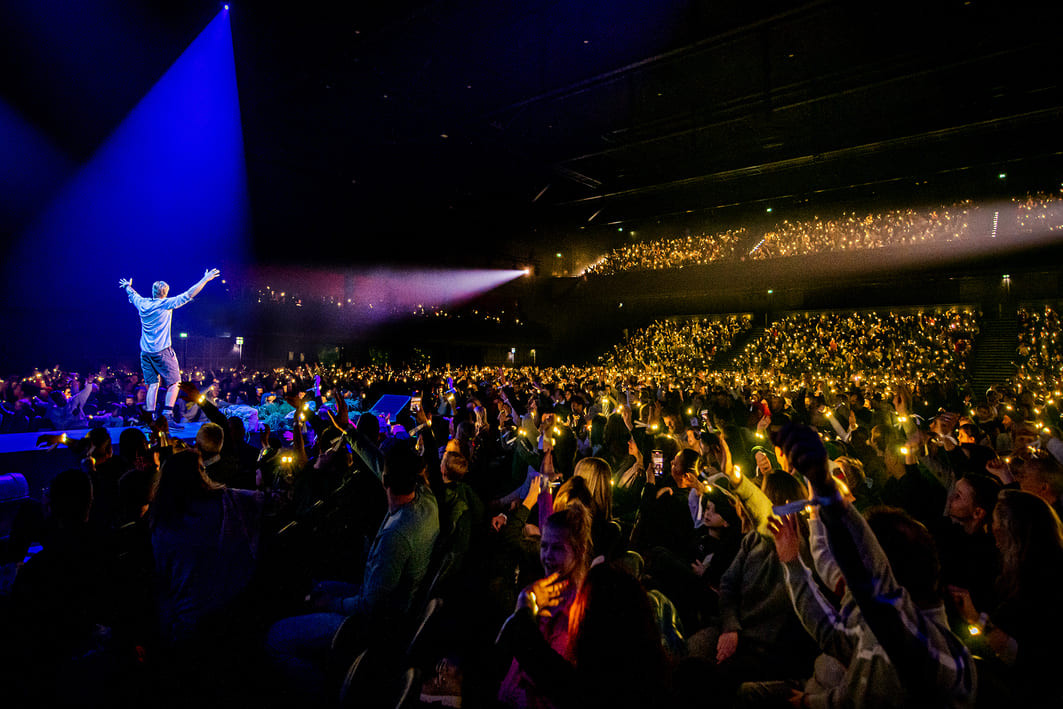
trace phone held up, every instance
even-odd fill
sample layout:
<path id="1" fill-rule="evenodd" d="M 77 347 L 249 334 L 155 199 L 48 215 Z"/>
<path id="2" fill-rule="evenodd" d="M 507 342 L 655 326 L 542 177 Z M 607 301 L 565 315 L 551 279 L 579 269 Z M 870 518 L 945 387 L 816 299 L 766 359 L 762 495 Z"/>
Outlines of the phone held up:
<path id="1" fill-rule="evenodd" d="M 653 450 L 651 453 L 651 459 L 655 477 L 659 478 L 663 474 L 664 466 L 664 456 L 662 450 Z"/>

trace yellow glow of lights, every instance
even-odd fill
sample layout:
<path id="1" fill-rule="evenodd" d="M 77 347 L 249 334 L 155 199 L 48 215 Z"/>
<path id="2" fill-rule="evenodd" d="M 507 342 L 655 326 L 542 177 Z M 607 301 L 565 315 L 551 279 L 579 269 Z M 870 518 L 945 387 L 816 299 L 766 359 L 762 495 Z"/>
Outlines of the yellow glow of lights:
<path id="1" fill-rule="evenodd" d="M 981 634 L 982 630 L 975 625 L 968 625 L 968 631 L 971 636 L 977 636 Z"/>
<path id="2" fill-rule="evenodd" d="M 205 401 L 205 396 L 200 396 L 197 400 L 197 401 L 199 404 L 203 404 Z"/>
<path id="3" fill-rule="evenodd" d="M 905 446 L 902 446 L 900 449 L 901 454 L 906 455 L 909 453 L 909 449 Z"/>

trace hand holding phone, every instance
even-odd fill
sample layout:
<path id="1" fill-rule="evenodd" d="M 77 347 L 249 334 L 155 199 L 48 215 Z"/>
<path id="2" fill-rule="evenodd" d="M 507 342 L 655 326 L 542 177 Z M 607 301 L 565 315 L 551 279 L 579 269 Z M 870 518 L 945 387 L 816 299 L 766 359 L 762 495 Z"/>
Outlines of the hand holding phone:
<path id="1" fill-rule="evenodd" d="M 663 450 L 653 450 L 651 453 L 651 459 L 655 477 L 659 478 L 663 474 L 664 462 Z"/>

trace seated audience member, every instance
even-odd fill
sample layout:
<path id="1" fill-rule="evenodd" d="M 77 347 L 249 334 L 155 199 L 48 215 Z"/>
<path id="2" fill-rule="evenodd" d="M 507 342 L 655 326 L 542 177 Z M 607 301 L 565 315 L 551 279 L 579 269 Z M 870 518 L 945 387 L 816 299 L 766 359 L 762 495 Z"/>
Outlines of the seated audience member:
<path id="1" fill-rule="evenodd" d="M 948 499 L 946 516 L 930 526 L 930 530 L 935 539 L 941 561 L 943 583 L 968 589 L 978 605 L 985 607 L 990 602 L 994 583 L 1000 571 L 1000 557 L 989 528 L 1001 486 L 997 480 L 986 475 L 968 474 L 957 481 Z"/>
<path id="2" fill-rule="evenodd" d="M 865 521 L 850 503 L 844 502 L 829 471 L 826 452 L 818 435 L 810 429 L 794 426 L 780 432 L 779 441 L 796 470 L 811 481 L 828 544 L 826 552 L 844 580 L 845 594 L 840 610 L 825 597 L 809 566 L 801 559 L 797 515 L 771 522 L 778 557 L 785 569 L 786 588 L 802 622 L 826 653 L 842 668 L 825 687 L 820 672 L 802 688 L 792 683 L 752 683 L 743 686 L 740 695 L 744 706 L 775 706 L 784 700 L 795 706 L 971 706 L 976 689 L 973 660 L 958 638 L 949 630 L 938 588 L 938 561 L 933 541 L 923 526 L 901 511 L 885 509 Z"/>
<path id="3" fill-rule="evenodd" d="M 468 460 L 459 453 L 447 452 L 443 455 L 440 465 L 442 480 L 441 496 L 439 500 L 440 538 L 446 540 L 447 546 L 456 556 L 456 566 L 451 573 L 459 573 L 472 550 L 477 557 L 483 542 L 482 534 L 486 532 L 484 504 L 470 486 L 464 483 L 464 478 L 468 471 Z"/>
<path id="4" fill-rule="evenodd" d="M 222 614 L 247 586 L 256 567 L 264 499 L 261 493 L 227 488 L 208 477 L 199 451 L 187 450 L 175 454 L 163 465 L 150 511 L 151 541 L 155 559 L 161 637 L 164 643 L 178 647 L 197 640 L 211 618 Z"/>
<path id="5" fill-rule="evenodd" d="M 546 576 L 530 585 L 521 594 L 524 604 L 538 604 L 540 599 L 549 612 L 541 615 L 536 612 L 531 614 L 537 621 L 539 633 L 552 651 L 567 657 L 570 641 L 570 608 L 588 568 L 591 538 L 589 513 L 580 505 L 573 505 L 551 515 L 546 521 L 540 546 L 540 559 Z M 537 685 L 536 678 L 524 670 L 519 660 L 514 658 L 499 691 L 498 700 L 507 706 L 517 707 L 556 706 L 550 695 Z"/>
<path id="6" fill-rule="evenodd" d="M 354 619 L 353 644 L 364 646 L 373 640 L 386 638 L 406 627 L 414 597 L 425 577 L 439 530 L 438 503 L 427 486 L 420 484 L 423 462 L 407 441 L 394 441 L 385 452 L 383 480 L 388 506 L 388 512 L 373 542 L 361 585 L 323 582 L 312 594 L 312 603 L 320 612 L 288 618 L 275 623 L 270 629 L 266 641 L 268 653 L 283 672 L 288 685 L 307 697 L 320 697 L 324 689 L 324 667 L 333 636 L 349 617 Z"/>
<path id="7" fill-rule="evenodd" d="M 564 591 L 548 577 L 524 589 L 519 596 L 516 612 L 505 624 L 499 636 L 498 643 L 513 654 L 518 665 L 545 701 L 539 703 L 562 707 L 666 707 L 675 705 L 669 691 L 667 662 L 654 614 L 646 593 L 637 580 L 627 572 L 601 563 L 588 571 L 568 609 L 567 645 L 560 651 L 541 630 L 544 616 L 549 618 L 564 601 Z M 532 704 L 510 704 L 524 707 Z"/>
<path id="8" fill-rule="evenodd" d="M 690 492 L 700 472 L 700 457 L 697 451 L 682 448 L 672 459 L 669 468 L 661 476 L 656 476 L 652 465 L 646 469 L 646 482 L 643 488 L 638 517 L 631 536 L 631 546 L 642 554 L 652 556 L 655 549 L 663 548 L 678 556 L 684 554 L 689 547 L 693 536 L 694 523 L 690 507 Z"/>
<path id="9" fill-rule="evenodd" d="M 119 511 L 118 486 L 120 478 L 128 470 L 126 461 L 114 455 L 111 437 L 107 429 L 102 427 L 97 427 L 89 430 L 85 439 L 74 446 L 84 451 L 85 460 L 90 462 L 88 469 L 92 478 L 94 498 L 90 521 L 95 526 L 102 529 L 111 528 L 115 525 Z"/>
<path id="10" fill-rule="evenodd" d="M 1048 452 L 1040 452 L 1034 453 L 1029 453 L 1021 466 L 1021 471 L 1018 477 L 1021 489 L 1037 496 L 1049 504 L 1058 515 L 1063 511 L 1063 466 L 1052 456 Z"/>
<path id="11" fill-rule="evenodd" d="M 698 643 L 691 643 L 691 652 L 716 659 L 714 679 L 726 696 L 744 681 L 803 677 L 810 667 L 814 654 L 813 644 L 799 622 L 785 589 L 783 567 L 776 553 L 769 528 L 772 506 L 806 499 L 808 494 L 805 486 L 789 473 L 773 472 L 764 479 L 763 491 L 756 488 L 749 479 L 740 474 L 732 477 L 736 496 L 745 504 L 756 527 L 743 538 L 733 561 L 721 577 L 719 589 L 720 624 L 699 634 Z M 804 556 L 808 556 L 807 541 L 803 537 L 800 543 Z"/>
<path id="12" fill-rule="evenodd" d="M 967 589 L 951 587 L 950 591 L 964 619 L 971 629 L 968 637 L 973 649 L 981 655 L 997 659 L 1005 667 L 1002 673 L 1010 694 L 1020 706 L 1063 706 L 1063 689 L 1054 675 L 1063 662 L 1063 651 L 1059 639 L 1063 629 L 1063 613 L 1059 601 L 1060 590 L 1063 586 L 1063 526 L 1053 509 L 1042 500 L 1032 494 L 1016 490 L 1003 490 L 993 512 L 992 532 L 1001 556 L 1001 574 L 997 581 L 995 603 L 988 613 L 979 611 Z"/>
<path id="13" fill-rule="evenodd" d="M 210 422 L 202 425 L 196 434 L 196 448 L 200 452 L 205 470 L 209 478 L 216 483 L 227 486 L 238 487 L 237 483 L 239 475 L 238 464 L 234 457 L 223 455 L 223 451 L 225 439 L 225 431 L 220 425 Z M 254 484 L 244 489 L 254 489 Z"/>
<path id="14" fill-rule="evenodd" d="M 88 427 L 89 419 L 85 412 L 86 405 L 90 396 L 99 389 L 96 383 L 81 383 L 76 376 L 70 380 L 69 397 L 61 390 L 53 390 L 49 396 L 49 405 L 46 409 L 45 417 L 53 428 L 59 430 Z"/>
<path id="15" fill-rule="evenodd" d="M 607 462 L 602 459 L 593 457 L 580 460 L 575 464 L 573 476 L 560 486 L 554 506 L 556 510 L 566 506 L 558 504 L 562 491 L 568 486 L 580 485 L 586 493 L 587 499 L 584 503 L 591 515 L 592 521 L 592 535 L 593 557 L 601 556 L 611 560 L 620 551 L 621 535 L 620 526 L 612 519 L 612 472 Z M 579 478 L 580 482 L 576 483 L 574 478 Z"/>
<path id="16" fill-rule="evenodd" d="M 243 489 L 255 489 L 255 474 L 259 453 L 259 449 L 247 442 L 247 431 L 243 419 L 238 416 L 229 416 L 227 422 L 223 445 L 223 454 L 227 453 L 236 460 L 237 474 L 236 481 L 230 485 Z"/>
<path id="17" fill-rule="evenodd" d="M 689 549 L 682 555 L 657 552 L 647 573 L 652 577 L 652 586 L 661 590 L 667 598 L 673 601 L 680 613 L 685 631 L 691 634 L 708 624 L 719 613 L 718 590 L 722 576 L 734 560 L 743 537 L 743 528 L 739 502 L 732 494 L 715 485 L 703 485 L 697 495 L 697 508 L 694 512 L 694 534 Z"/>
<path id="18" fill-rule="evenodd" d="M 384 457 L 379 448 L 382 438 L 380 422 L 376 415 L 366 412 L 361 414 L 354 429 L 347 427 L 347 439 L 355 456 L 354 463 L 357 468 L 371 473 L 382 481 L 384 465 Z"/>

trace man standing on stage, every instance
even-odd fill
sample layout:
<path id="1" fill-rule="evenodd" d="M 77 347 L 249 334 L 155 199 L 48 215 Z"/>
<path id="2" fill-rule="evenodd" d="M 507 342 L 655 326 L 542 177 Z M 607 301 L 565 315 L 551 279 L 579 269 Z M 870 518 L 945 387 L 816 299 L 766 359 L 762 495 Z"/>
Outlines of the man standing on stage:
<path id="1" fill-rule="evenodd" d="M 220 275 L 219 269 L 211 269 L 206 271 L 201 279 L 185 292 L 172 298 L 168 298 L 169 286 L 165 281 L 157 281 L 152 285 L 152 298 L 142 297 L 132 288 L 132 279 L 120 279 L 119 284 L 128 294 L 130 302 L 136 307 L 141 319 L 142 333 L 140 341 L 141 354 L 140 359 L 145 381 L 148 385 L 145 410 L 151 413 L 155 411 L 160 374 L 167 384 L 164 411 L 173 422 L 173 409 L 178 393 L 178 385 L 181 379 L 179 367 L 171 342 L 172 310 L 188 303 L 200 292 L 207 283 Z"/>

